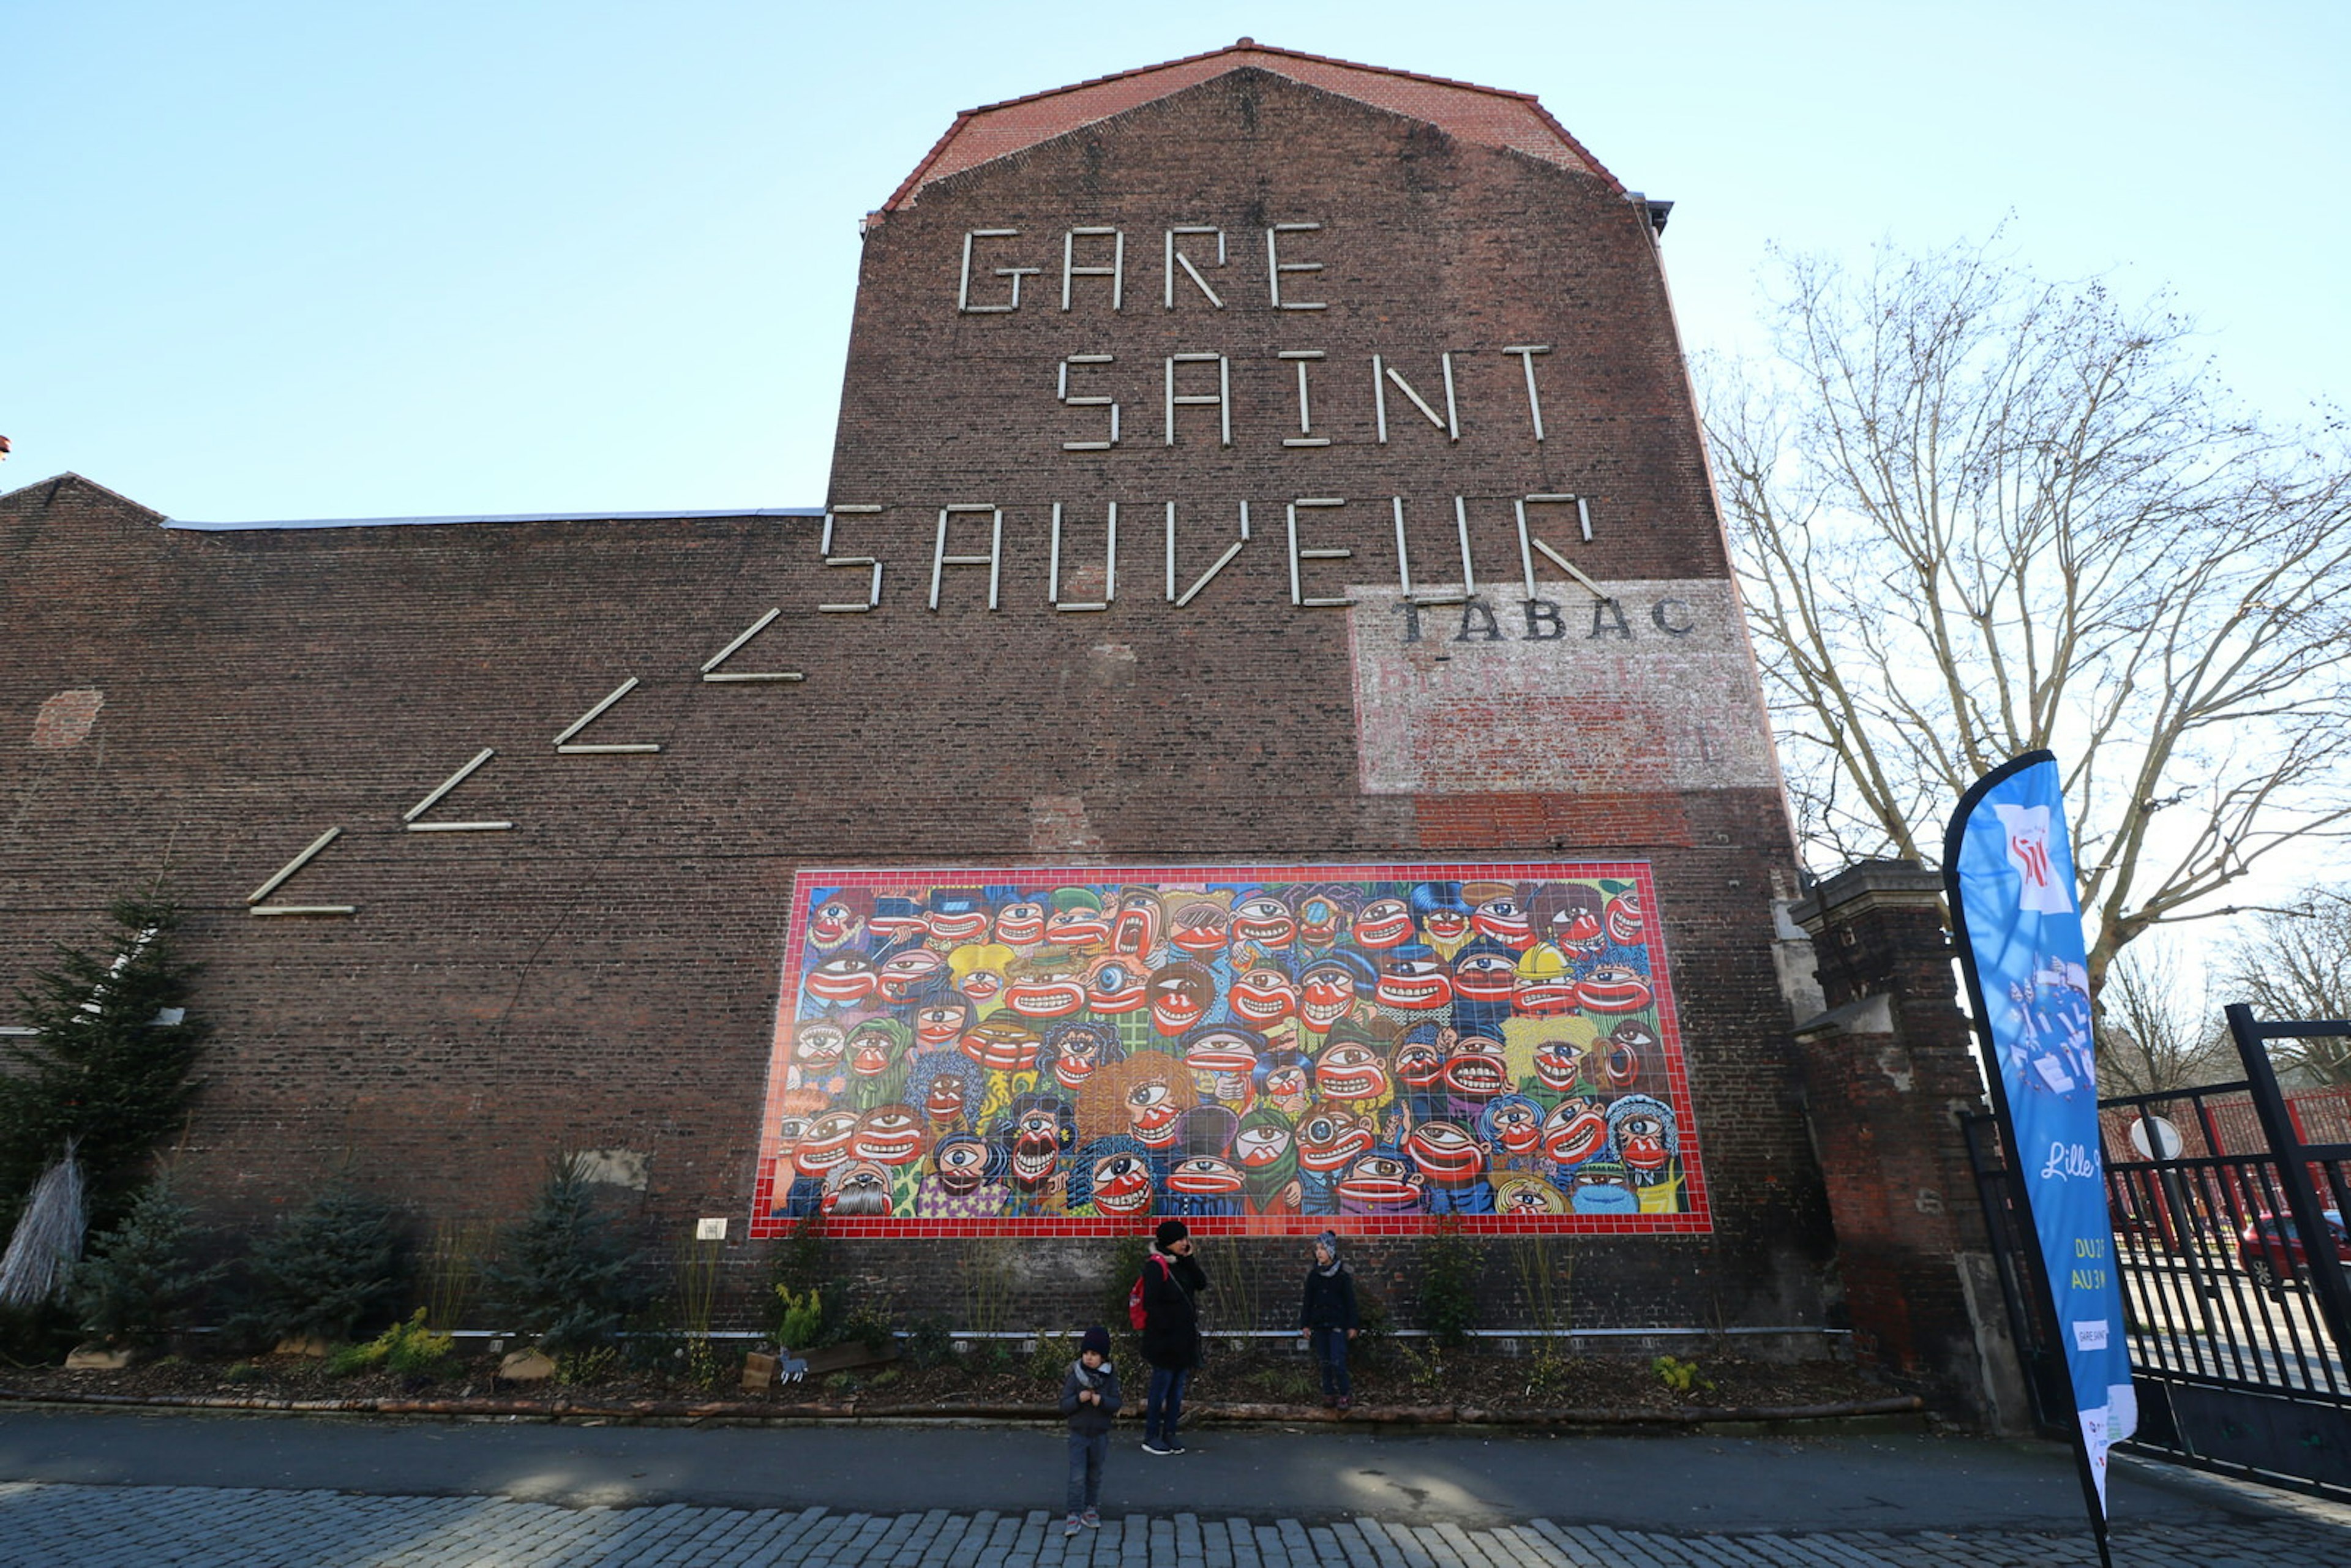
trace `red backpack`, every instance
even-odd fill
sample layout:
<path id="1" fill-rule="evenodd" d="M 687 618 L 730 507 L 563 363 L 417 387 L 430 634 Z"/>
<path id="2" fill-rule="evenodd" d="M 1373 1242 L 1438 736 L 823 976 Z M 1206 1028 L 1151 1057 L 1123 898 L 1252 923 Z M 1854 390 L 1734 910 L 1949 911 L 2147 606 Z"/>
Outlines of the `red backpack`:
<path id="1" fill-rule="evenodd" d="M 1139 1333 L 1146 1327 L 1147 1312 L 1144 1303 L 1144 1291 L 1147 1270 L 1138 1275 L 1130 1291 L 1127 1301 L 1128 1312 L 1131 1326 Z M 1172 1268 L 1165 1255 L 1155 1253 L 1150 1256 L 1163 1269 L 1163 1278 L 1172 1279 Z"/>

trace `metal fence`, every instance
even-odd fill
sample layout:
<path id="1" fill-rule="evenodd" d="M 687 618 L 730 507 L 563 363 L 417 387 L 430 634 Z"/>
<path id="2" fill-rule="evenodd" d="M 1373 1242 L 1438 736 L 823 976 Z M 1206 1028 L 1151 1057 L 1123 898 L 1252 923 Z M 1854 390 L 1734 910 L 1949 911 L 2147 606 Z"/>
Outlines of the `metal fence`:
<path id="1" fill-rule="evenodd" d="M 2351 1034 L 2351 1022 L 2260 1022 L 2242 1006 L 2227 1009 L 2246 1076 L 2228 1082 L 2100 1101 L 2105 1179 L 2139 1406 L 2136 1445 L 2207 1468 L 2351 1494 L 2351 1257 L 2341 1225 L 2351 1210 L 2351 1095 L 2329 1091 L 2296 1107 L 2281 1092 L 2267 1054 L 2270 1040 Z M 2017 1162 L 1988 1113 L 1961 1117 L 2038 1419 L 2054 1436 L 2074 1429 L 2058 1345 L 2038 1306 L 2040 1254 L 2022 1200 Z"/>

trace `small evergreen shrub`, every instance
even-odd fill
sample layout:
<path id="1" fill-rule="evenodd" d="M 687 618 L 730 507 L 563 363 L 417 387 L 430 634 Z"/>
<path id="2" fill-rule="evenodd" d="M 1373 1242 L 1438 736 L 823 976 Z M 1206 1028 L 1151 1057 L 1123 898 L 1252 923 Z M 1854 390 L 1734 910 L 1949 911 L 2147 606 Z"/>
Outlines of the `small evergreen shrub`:
<path id="1" fill-rule="evenodd" d="M 796 1293 L 787 1285 L 778 1282 L 774 1288 L 783 1309 L 777 1334 L 779 1345 L 797 1354 L 804 1353 L 815 1345 L 823 1322 L 824 1310 L 820 1293 L 812 1287 L 803 1293 Z"/>
<path id="2" fill-rule="evenodd" d="M 209 1288 L 224 1270 L 218 1266 L 200 1267 L 196 1259 L 201 1238 L 190 1208 L 176 1198 L 167 1180 L 159 1179 L 141 1191 L 120 1224 L 95 1239 L 68 1284 L 68 1299 L 80 1330 L 110 1344 L 152 1343 L 193 1322 Z"/>
<path id="3" fill-rule="evenodd" d="M 1424 1249 L 1418 1303 L 1422 1323 L 1437 1349 L 1456 1352 L 1465 1346 L 1477 1319 L 1476 1288 L 1480 1257 L 1477 1244 L 1460 1231 L 1457 1222 L 1443 1225 Z"/>
<path id="4" fill-rule="evenodd" d="M 538 1344 L 563 1367 L 568 1358 L 580 1368 L 608 1343 L 628 1316 L 644 1305 L 645 1293 L 632 1277 L 636 1259 L 608 1205 L 603 1186 L 586 1179 L 577 1161 L 568 1158 L 556 1162 L 527 1216 L 506 1234 L 500 1255 L 484 1269 L 486 1292 L 508 1326 Z"/>
<path id="5" fill-rule="evenodd" d="M 455 1351 L 455 1336 L 432 1332 L 427 1326 L 428 1310 L 420 1307 L 408 1320 L 392 1324 L 374 1339 L 365 1343 L 345 1346 L 329 1358 L 328 1369 L 332 1375 L 346 1376 L 380 1369 L 398 1375 L 430 1375 L 443 1366 Z"/>
<path id="6" fill-rule="evenodd" d="M 951 1328 L 946 1319 L 933 1315 L 915 1320 L 910 1327 L 904 1351 L 905 1359 L 919 1369 L 944 1365 L 953 1358 L 954 1342 Z"/>
<path id="7" fill-rule="evenodd" d="M 246 1305 L 231 1322 L 234 1333 L 271 1342 L 313 1337 L 331 1342 L 348 1341 L 389 1319 L 407 1291 L 409 1257 L 400 1217 L 387 1202 L 339 1177 L 255 1245 L 246 1261 Z"/>

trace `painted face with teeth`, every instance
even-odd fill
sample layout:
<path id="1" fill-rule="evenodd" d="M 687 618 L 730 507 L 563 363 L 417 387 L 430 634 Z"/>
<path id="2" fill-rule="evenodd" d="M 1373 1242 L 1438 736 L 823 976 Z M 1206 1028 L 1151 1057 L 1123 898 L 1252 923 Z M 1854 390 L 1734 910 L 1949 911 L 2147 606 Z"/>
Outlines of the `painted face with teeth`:
<path id="1" fill-rule="evenodd" d="M 1177 908 L 1172 918 L 1168 941 L 1175 948 L 1201 959 L 1224 950 L 1231 943 L 1231 913 L 1222 904 L 1200 900 Z"/>
<path id="2" fill-rule="evenodd" d="M 887 1104 L 866 1112 L 861 1119 L 852 1140 L 852 1156 L 893 1167 L 918 1162 L 925 1150 L 926 1139 L 911 1108 L 902 1104 Z"/>
<path id="3" fill-rule="evenodd" d="M 1421 1174 L 1433 1185 L 1449 1188 L 1471 1186 L 1485 1175 L 1486 1155 L 1466 1128 L 1454 1122 L 1437 1121 L 1420 1124 L 1406 1139 L 1405 1151 Z"/>
<path id="4" fill-rule="evenodd" d="M 1098 1214 L 1119 1216 L 1141 1215 L 1152 1207 L 1155 1196 L 1148 1159 L 1130 1151 L 1122 1151 L 1098 1155 L 1091 1165 L 1092 1202 Z"/>
<path id="5" fill-rule="evenodd" d="M 1111 925 L 1111 943 L 1114 951 L 1144 957 L 1158 948 L 1165 907 L 1158 894 L 1148 889 L 1132 888 L 1123 893 L 1116 901 Z"/>
<path id="6" fill-rule="evenodd" d="M 1472 915 L 1473 929 L 1479 935 L 1521 952 L 1533 945 L 1533 936 L 1525 910 L 1514 895 L 1501 894 L 1489 899 L 1478 905 Z"/>
<path id="7" fill-rule="evenodd" d="M 1453 988 L 1460 1000 L 1499 1005 L 1511 1004 L 1517 989 L 1516 963 L 1511 956 L 1489 946 L 1479 946 L 1460 953 L 1453 964 Z"/>
<path id="8" fill-rule="evenodd" d="M 1233 1012 L 1260 1029 L 1292 1015 L 1297 1009 L 1300 994 L 1298 986 L 1280 968 L 1260 967 L 1248 971 L 1232 986 L 1228 998 Z"/>
<path id="9" fill-rule="evenodd" d="M 1011 947 L 1001 944 L 986 943 L 960 946 L 949 956 L 948 966 L 955 977 L 955 988 L 977 1007 L 986 1008 L 1001 997 L 1018 956 Z"/>
<path id="10" fill-rule="evenodd" d="M 1423 1179 L 1397 1150 L 1376 1149 L 1358 1156 L 1335 1186 L 1342 1213 L 1388 1213 L 1416 1210 L 1423 1207 Z"/>
<path id="11" fill-rule="evenodd" d="M 973 1004 L 962 997 L 941 997 L 923 1005 L 913 1017 L 914 1037 L 919 1048 L 936 1049 L 953 1042 L 969 1028 L 974 1015 Z"/>
<path id="12" fill-rule="evenodd" d="M 1559 1166 L 1575 1166 L 1596 1155 L 1607 1139 L 1607 1127 L 1604 1107 L 1598 1100 L 1587 1095 L 1576 1095 L 1562 1100 L 1547 1115 L 1542 1131 L 1545 1156 Z"/>
<path id="13" fill-rule="evenodd" d="M 1382 1006 L 1418 1011 L 1430 1010 L 1448 1005 L 1455 998 L 1450 978 L 1441 961 L 1427 947 L 1415 944 L 1389 952 L 1383 959 L 1375 996 Z"/>
<path id="14" fill-rule="evenodd" d="M 1604 922 L 1610 939 L 1621 946 L 1632 946 L 1641 941 L 1646 926 L 1644 912 L 1637 889 L 1628 889 L 1611 899 L 1605 908 Z"/>
<path id="15" fill-rule="evenodd" d="M 1437 1085 L 1444 1077 L 1446 1056 L 1433 1034 L 1433 1026 L 1419 1025 L 1398 1042 L 1394 1052 L 1393 1064 L 1396 1078 L 1408 1088 L 1426 1091 Z"/>
<path id="16" fill-rule="evenodd" d="M 825 1113 L 812 1120 L 806 1138 L 801 1142 L 795 1163 L 803 1175 L 821 1175 L 848 1159 L 851 1145 L 860 1118 L 857 1113 L 844 1110 Z"/>
<path id="17" fill-rule="evenodd" d="M 1503 1155 L 1516 1157 L 1533 1154 L 1541 1146 L 1543 1113 L 1536 1103 L 1521 1095 L 1510 1094 L 1495 1101 L 1484 1114 L 1479 1131 Z"/>
<path id="18" fill-rule="evenodd" d="M 1314 1110 L 1299 1126 L 1296 1134 L 1299 1165 L 1305 1170 L 1321 1174 L 1337 1172 L 1376 1144 L 1376 1135 L 1366 1119 L 1335 1107 Z"/>
<path id="19" fill-rule="evenodd" d="M 1236 1098 L 1246 1094 L 1246 1080 L 1255 1071 L 1264 1042 L 1260 1035 L 1220 1025 L 1187 1033 L 1183 1041 L 1186 1065 L 1190 1071 L 1215 1080 L 1223 1087 L 1234 1088 L 1234 1094 L 1219 1094 L 1219 1098 Z"/>
<path id="20" fill-rule="evenodd" d="M 1622 966 L 1604 965 L 1592 969 L 1576 983 L 1577 1002 L 1585 1011 L 1606 1014 L 1635 1011 L 1647 1006 L 1653 998 L 1650 988 L 1635 971 Z"/>
<path id="21" fill-rule="evenodd" d="M 977 940 L 989 932 L 993 924 L 991 912 L 986 902 L 967 894 L 940 894 L 927 920 L 927 934 L 932 940 L 950 946 Z"/>
<path id="22" fill-rule="evenodd" d="M 1137 962 L 1124 956 L 1113 956 L 1096 960 L 1087 978 L 1087 1004 L 1093 1012 L 1112 1016 L 1120 1016 L 1144 1009 L 1150 1002 L 1146 973 Z"/>
<path id="23" fill-rule="evenodd" d="M 1300 1018 L 1309 1030 L 1327 1032 L 1334 1023 L 1349 1014 L 1361 993 L 1369 988 L 1368 967 L 1351 955 L 1344 959 L 1335 956 L 1311 965 L 1301 977 Z"/>
<path id="24" fill-rule="evenodd" d="M 1052 1077 L 1063 1086 L 1073 1090 L 1081 1088 L 1106 1059 L 1112 1041 L 1104 1029 L 1088 1024 L 1071 1024 L 1049 1032 Z"/>
<path id="25" fill-rule="evenodd" d="M 1582 1079 L 1583 1053 L 1577 1045 L 1566 1039 L 1553 1038 L 1539 1042 L 1535 1049 L 1533 1061 L 1538 1077 L 1546 1089 L 1561 1094 L 1573 1092 Z"/>
<path id="26" fill-rule="evenodd" d="M 1043 935 L 1048 943 L 1071 948 L 1088 949 L 1101 946 L 1109 940 L 1111 927 L 1098 903 L 1079 903 L 1058 909 L 1048 916 Z"/>
<path id="27" fill-rule="evenodd" d="M 984 1068 L 1004 1071 L 1027 1071 L 1033 1069 L 1042 1043 L 1040 1035 L 1019 1021 L 1000 1015 L 976 1025 L 963 1036 L 958 1049 Z"/>
<path id="28" fill-rule="evenodd" d="M 987 1145 L 973 1134 L 961 1134 L 940 1140 L 933 1157 L 940 1185 L 951 1195 L 961 1197 L 975 1193 L 985 1180 L 990 1158 Z"/>
<path id="29" fill-rule="evenodd" d="M 1401 899 L 1388 897 L 1375 900 L 1364 905 L 1353 920 L 1352 933 L 1355 945 L 1367 950 L 1379 951 L 1401 946 L 1412 939 L 1413 924 L 1409 906 Z"/>
<path id="30" fill-rule="evenodd" d="M 1544 945 L 1531 950 L 1518 964 L 1514 1006 L 1520 1014 L 1537 1017 L 1558 1016 L 1576 1011 L 1577 1000 L 1573 978 L 1563 957 L 1555 949 Z"/>
<path id="31" fill-rule="evenodd" d="M 877 991 L 883 1000 L 893 1005 L 904 1005 L 943 987 L 947 977 L 945 959 L 937 953 L 926 948 L 911 948 L 894 955 L 880 967 Z"/>
<path id="32" fill-rule="evenodd" d="M 1034 964 L 1011 979 L 1003 995 L 1006 1008 L 1023 1018 L 1045 1019 L 1065 1017 L 1083 1009 L 1087 1003 L 1087 986 L 1081 975 L 1064 962 Z"/>
<path id="33" fill-rule="evenodd" d="M 846 897 L 835 897 L 820 904 L 812 912 L 810 925 L 810 940 L 820 951 L 831 952 L 855 941 L 865 930 L 865 920 L 857 904 Z"/>
<path id="34" fill-rule="evenodd" d="M 1132 1134 L 1149 1149 L 1157 1150 L 1172 1146 L 1176 1139 L 1178 1121 L 1186 1106 L 1169 1081 L 1157 1078 L 1144 1078 L 1131 1084 L 1124 1098 Z"/>
<path id="35" fill-rule="evenodd" d="M 1445 1075 L 1447 1090 L 1458 1100 L 1474 1102 L 1488 1101 L 1505 1092 L 1510 1082 L 1501 1042 L 1486 1036 L 1464 1035 L 1456 1041 L 1446 1061 Z"/>
<path id="36" fill-rule="evenodd" d="M 861 1028 L 851 1032 L 847 1046 L 847 1061 L 851 1071 L 854 1076 L 871 1078 L 887 1073 L 895 1062 L 898 1052 L 898 1043 L 888 1031 Z"/>
<path id="37" fill-rule="evenodd" d="M 806 985 L 809 994 L 824 1001 L 840 1005 L 852 1004 L 872 995 L 879 983 L 874 963 L 862 954 L 842 953 L 823 960 L 810 972 Z"/>
<path id="38" fill-rule="evenodd" d="M 1165 1184 L 1169 1191 L 1192 1197 L 1220 1196 L 1240 1192 L 1244 1184 L 1242 1173 L 1228 1160 L 1216 1155 L 1196 1155 L 1180 1162 L 1170 1172 Z"/>
<path id="39" fill-rule="evenodd" d="M 1297 937 L 1298 924 L 1288 904 L 1276 895 L 1260 894 L 1241 901 L 1233 911 L 1232 937 L 1236 943 L 1249 942 L 1263 949 L 1273 950 L 1288 947 Z"/>
<path id="40" fill-rule="evenodd" d="M 1214 978 L 1206 968 L 1186 960 L 1167 964 L 1152 974 L 1147 983 L 1154 1026 L 1158 1034 L 1174 1038 L 1199 1022 L 1215 996 Z"/>
<path id="41" fill-rule="evenodd" d="M 1017 947 L 1033 945 L 1042 940 L 1050 911 L 1041 900 L 1020 899 L 1008 903 L 997 912 L 994 934 L 998 942 Z"/>
<path id="42" fill-rule="evenodd" d="M 1035 1192 L 1049 1184 L 1056 1169 L 1062 1148 L 1062 1120 L 1054 1109 L 1034 1105 L 1018 1113 L 1013 1121 L 1008 1173 L 1013 1186 L 1024 1191 Z"/>
<path id="43" fill-rule="evenodd" d="M 1353 1104 L 1382 1100 L 1393 1092 L 1388 1071 L 1378 1051 L 1370 1046 L 1352 1040 L 1327 1045 L 1316 1061 L 1315 1082 L 1318 1092 L 1327 1098 Z"/>
<path id="44" fill-rule="evenodd" d="M 1630 1169 L 1635 1185 L 1654 1185 L 1678 1147 L 1672 1108 L 1646 1093 L 1620 1096 L 1609 1108 L 1609 1128 L 1622 1161 Z"/>
<path id="45" fill-rule="evenodd" d="M 821 1022 L 805 1022 L 796 1032 L 792 1057 L 806 1073 L 822 1076 L 841 1063 L 846 1049 L 846 1034 L 837 1026 Z"/>

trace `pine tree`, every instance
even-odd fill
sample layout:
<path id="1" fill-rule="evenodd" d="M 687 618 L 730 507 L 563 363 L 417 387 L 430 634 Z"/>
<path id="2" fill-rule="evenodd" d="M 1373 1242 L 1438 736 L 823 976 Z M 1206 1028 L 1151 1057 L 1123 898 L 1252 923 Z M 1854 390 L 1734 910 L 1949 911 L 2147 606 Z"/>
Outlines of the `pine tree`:
<path id="1" fill-rule="evenodd" d="M 76 947 L 57 944 L 55 967 L 36 972 L 30 988 L 17 991 L 21 1019 L 38 1032 L 5 1044 L 8 1070 L 0 1073 L 0 1234 L 12 1227 L 34 1182 L 73 1143 L 78 1143 L 92 1226 L 106 1228 L 120 1221 L 146 1177 L 153 1151 L 180 1130 L 196 1087 L 192 1075 L 206 1029 L 184 1011 L 196 969 L 176 958 L 172 938 L 180 918 L 177 905 L 160 894 L 119 898 L 109 909 L 110 931 L 101 946 Z"/>
<path id="2" fill-rule="evenodd" d="M 120 1225 L 93 1239 L 89 1253 L 74 1271 L 67 1291 L 79 1329 L 110 1343 L 150 1343 L 188 1324 L 221 1268 L 198 1266 L 195 1257 L 201 1239 L 191 1208 L 177 1198 L 167 1178 L 160 1178 L 141 1191 Z"/>
<path id="3" fill-rule="evenodd" d="M 314 1337 L 331 1342 L 348 1342 L 363 1324 L 371 1327 L 389 1322 L 406 1293 L 408 1255 L 399 1214 L 388 1203 L 339 1178 L 256 1244 L 247 1262 L 247 1302 L 232 1327 L 273 1341 Z"/>
<path id="4" fill-rule="evenodd" d="M 636 1260 L 595 1184 L 585 1177 L 575 1160 L 557 1161 L 528 1215 L 507 1235 L 501 1256 L 484 1270 L 494 1308 L 552 1355 L 573 1354 L 601 1347 L 643 1302 L 643 1293 L 631 1279 Z"/>

